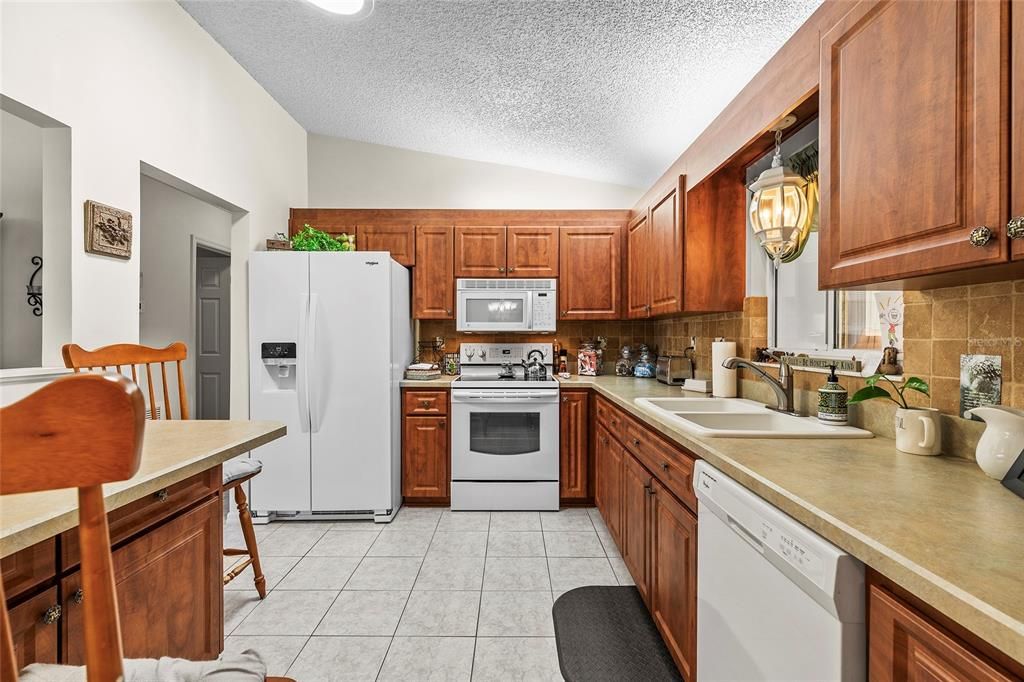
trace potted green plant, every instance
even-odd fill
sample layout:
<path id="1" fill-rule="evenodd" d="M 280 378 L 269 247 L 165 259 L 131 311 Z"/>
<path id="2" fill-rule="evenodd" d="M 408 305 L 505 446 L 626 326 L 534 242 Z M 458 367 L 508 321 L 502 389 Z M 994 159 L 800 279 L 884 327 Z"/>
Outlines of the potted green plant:
<path id="1" fill-rule="evenodd" d="M 303 229 L 294 235 L 291 239 L 292 250 L 299 251 L 355 251 L 355 234 L 342 233 L 337 238 L 308 224 L 304 224 Z"/>
<path id="2" fill-rule="evenodd" d="M 906 391 L 912 390 L 930 397 L 930 389 L 928 383 L 917 377 L 908 377 L 900 387 L 885 374 L 875 374 L 866 380 L 867 385 L 855 393 L 848 402 L 852 404 L 874 399 L 888 399 L 897 404 L 895 418 L 896 448 L 902 452 L 921 455 L 938 455 L 941 451 L 941 429 L 938 410 L 934 408 L 924 408 L 910 407 L 905 396 Z M 878 384 L 883 379 L 891 385 L 895 398 L 889 391 Z"/>

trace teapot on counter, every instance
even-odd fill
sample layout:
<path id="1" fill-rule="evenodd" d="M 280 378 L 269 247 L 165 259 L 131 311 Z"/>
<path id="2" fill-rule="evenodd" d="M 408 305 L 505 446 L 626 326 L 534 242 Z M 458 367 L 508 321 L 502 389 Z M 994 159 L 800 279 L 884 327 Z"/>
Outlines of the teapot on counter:
<path id="1" fill-rule="evenodd" d="M 978 417 L 986 423 L 986 427 L 978 443 L 976 451 L 976 460 L 981 469 L 989 476 L 1001 481 L 1024 448 L 1024 410 L 1002 406 L 992 405 L 972 408 L 964 413 L 964 417 Z"/>

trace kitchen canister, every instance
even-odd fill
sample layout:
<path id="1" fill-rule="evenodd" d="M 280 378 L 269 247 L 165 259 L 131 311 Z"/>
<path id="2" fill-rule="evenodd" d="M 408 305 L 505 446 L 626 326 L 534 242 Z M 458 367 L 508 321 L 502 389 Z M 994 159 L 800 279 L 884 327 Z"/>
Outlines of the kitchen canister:
<path id="1" fill-rule="evenodd" d="M 732 398 L 737 396 L 737 370 L 727 369 L 722 365 L 728 358 L 736 356 L 736 343 L 719 338 L 712 343 L 712 395 L 716 397 Z"/>

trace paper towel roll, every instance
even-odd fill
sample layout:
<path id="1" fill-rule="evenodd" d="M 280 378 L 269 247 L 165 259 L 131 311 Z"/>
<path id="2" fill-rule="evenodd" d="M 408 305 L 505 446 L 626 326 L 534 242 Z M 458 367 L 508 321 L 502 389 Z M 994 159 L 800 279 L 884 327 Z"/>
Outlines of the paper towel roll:
<path id="1" fill-rule="evenodd" d="M 716 397 L 731 398 L 737 396 L 737 374 L 736 370 L 727 369 L 721 365 L 725 360 L 736 355 L 736 343 L 728 341 L 714 341 L 712 345 L 712 394 Z"/>

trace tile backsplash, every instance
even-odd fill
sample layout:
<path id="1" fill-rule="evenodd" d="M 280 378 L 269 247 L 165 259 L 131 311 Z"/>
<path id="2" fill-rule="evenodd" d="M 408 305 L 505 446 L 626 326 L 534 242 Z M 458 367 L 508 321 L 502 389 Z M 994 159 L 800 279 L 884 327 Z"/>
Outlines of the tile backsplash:
<path id="1" fill-rule="evenodd" d="M 1002 404 L 1024 408 L 1024 280 L 904 292 L 904 373 L 920 377 L 931 385 L 931 397 L 908 391 L 908 401 L 915 406 L 937 408 L 943 415 L 943 452 L 972 460 L 984 424 L 959 418 L 959 364 L 962 353 L 998 355 L 1002 358 Z M 620 345 L 647 343 L 662 352 L 685 350 L 692 336 L 697 337 L 695 357 L 697 376 L 710 377 L 710 351 L 712 339 L 722 337 L 737 341 L 738 355 L 751 358 L 755 347 L 767 345 L 767 298 L 747 297 L 742 312 L 689 315 L 654 320 L 575 322 L 560 322 L 555 335 L 464 335 L 456 333 L 453 321 L 421 321 L 419 335 L 422 340 L 442 335 L 448 342 L 448 350 L 453 352 L 464 338 L 479 342 L 522 341 L 556 342 L 569 351 L 571 372 L 576 372 L 575 352 L 581 341 L 599 335 L 608 338 L 604 373 L 612 373 Z M 896 407 L 891 401 L 874 400 L 851 407 L 851 423 L 886 437 L 894 437 L 893 415 Z M 795 395 L 798 410 L 805 414 L 816 414 L 817 390 L 825 381 L 821 373 L 798 371 L 795 375 Z M 767 403 L 774 400 L 767 385 L 740 372 L 739 395 Z M 860 377 L 839 377 L 851 395 L 866 384 Z"/>

